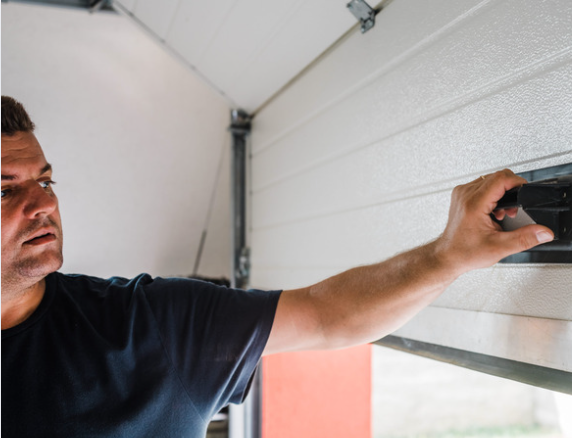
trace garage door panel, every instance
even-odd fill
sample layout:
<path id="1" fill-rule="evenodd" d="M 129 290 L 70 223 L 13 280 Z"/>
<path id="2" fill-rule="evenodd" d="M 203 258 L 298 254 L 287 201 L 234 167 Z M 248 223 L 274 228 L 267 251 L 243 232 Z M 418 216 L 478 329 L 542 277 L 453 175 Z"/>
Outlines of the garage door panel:
<path id="1" fill-rule="evenodd" d="M 504 377 L 512 378 L 522 372 L 523 364 L 532 364 L 548 368 L 541 379 L 554 390 L 569 392 L 569 375 L 554 372 L 553 369 L 572 373 L 572 351 L 569 347 L 569 341 L 572 335 L 572 322 L 564 320 L 451 309 L 432 306 L 425 309 L 410 323 L 396 332 L 395 336 L 401 337 L 406 344 L 413 340 L 435 346 L 446 346 L 457 350 L 466 357 L 465 350 L 467 345 L 471 345 L 471 352 L 488 356 L 492 362 L 494 358 L 503 358 L 516 362 L 505 364 Z M 531 377 L 521 376 L 528 380 Z"/>
<path id="2" fill-rule="evenodd" d="M 465 183 L 492 169 L 482 169 L 478 172 L 444 180 L 446 175 L 439 181 L 423 183 L 424 168 L 423 163 L 418 167 L 410 166 L 411 171 L 391 172 L 390 160 L 387 155 L 373 154 L 370 162 L 359 160 L 355 161 L 349 156 L 345 167 L 337 162 L 313 172 L 309 172 L 260 192 L 253 196 L 252 210 L 253 216 L 252 225 L 254 230 L 278 226 L 291 222 L 298 222 L 332 215 L 355 209 L 361 209 L 380 204 L 385 204 L 445 190 L 450 191 L 456 185 Z M 504 164 L 517 173 L 564 164 L 572 162 L 572 152 L 567 151 L 557 155 L 522 163 Z M 429 169 L 426 182 L 435 176 Z M 396 169 L 408 169 L 407 165 L 392 167 Z M 357 169 L 355 173 L 350 170 Z M 390 168 L 386 171 L 380 170 Z"/>
<path id="3" fill-rule="evenodd" d="M 272 100 L 257 116 L 257 127 L 253 134 L 253 147 L 254 153 L 265 148 L 283 133 L 310 117 L 322 108 L 329 106 L 349 91 L 381 70 L 387 68 L 429 45 L 452 29 L 469 19 L 484 7 L 488 7 L 493 3 L 489 0 L 478 2 L 471 0 L 451 2 L 444 0 L 436 0 L 431 3 L 431 8 L 420 8 L 417 0 L 400 0 L 400 6 L 390 5 L 376 17 L 376 29 L 363 35 L 357 32 L 349 36 L 344 44 L 337 46 L 335 56 L 329 55 L 322 58 L 317 68 L 312 68 L 296 80 L 296 86 L 288 88 L 288 93 L 281 94 L 279 99 Z M 328 71 L 337 74 L 324 75 Z M 291 111 L 291 107 L 296 107 L 298 111 Z M 320 83 L 321 87 L 316 87 L 316 83 Z"/>
<path id="4" fill-rule="evenodd" d="M 319 268 L 313 267 L 306 269 L 300 266 L 290 266 L 272 267 L 264 266 L 257 269 L 251 276 L 252 284 L 256 284 L 258 288 L 270 290 L 286 290 L 300 288 L 313 284 L 344 271 L 342 267 L 335 267 Z"/>
<path id="5" fill-rule="evenodd" d="M 311 139 L 313 148 L 309 150 L 297 145 L 307 145 L 308 137 L 291 144 L 290 154 L 285 150 L 280 158 L 268 155 L 253 159 L 253 224 L 255 228 L 318 215 L 322 215 L 418 195 L 468 181 L 479 175 L 499 168 L 510 167 L 517 172 L 570 162 L 572 154 L 568 139 L 572 137 L 572 126 L 569 104 L 572 100 L 572 93 L 559 91 L 562 83 L 572 82 L 572 64 L 567 64 L 557 70 L 477 102 L 379 142 L 313 165 L 309 164 L 318 147 Z M 256 183 L 266 176 L 270 177 L 271 172 L 275 182 L 257 187 Z M 535 127 L 540 120 L 546 129 L 539 130 Z M 450 153 L 459 148 L 463 153 Z M 273 199 L 282 201 L 275 205 Z"/>
<path id="6" fill-rule="evenodd" d="M 549 1 L 419 2 L 403 0 L 392 3 L 377 16 L 377 25 L 364 35 L 357 32 L 345 38 L 255 116 L 252 139 L 252 279 L 255 284 L 292 287 L 304 286 L 356 265 L 379 261 L 439 236 L 445 225 L 452 187 L 503 167 L 523 172 L 572 162 L 572 5 L 566 0 Z M 571 370 L 569 357 L 564 367 L 557 352 L 572 345 L 570 337 L 572 270 L 569 265 L 539 264 L 501 264 L 462 276 L 423 314 L 409 323 L 397 336 L 480 354 L 548 367 Z M 504 328 L 511 334 L 523 323 L 530 337 L 499 337 L 495 324 L 509 316 Z M 475 336 L 461 337 L 465 324 Z M 510 376 L 510 370 L 496 371 L 500 376 Z M 440 315 L 447 313 L 455 316 L 440 321 Z M 465 323 L 463 315 L 478 315 Z M 510 366 L 499 360 L 498 369 Z"/>
<path id="7" fill-rule="evenodd" d="M 434 304 L 439 307 L 497 313 L 530 316 L 555 319 L 572 320 L 572 303 L 570 299 L 570 285 L 572 285 L 572 270 L 566 265 L 543 266 L 541 270 L 535 265 L 498 265 L 492 268 L 471 272 L 458 279 Z M 551 291 L 550 295 L 539 291 Z"/>
<path id="8" fill-rule="evenodd" d="M 564 0 L 545 8 L 537 3 L 514 1 L 491 2 L 473 14 L 454 20 L 454 24 L 439 30 L 439 36 L 426 37 L 426 47 L 413 45 L 416 49 L 392 55 L 386 52 L 389 46 L 398 45 L 402 30 L 393 29 L 393 35 L 384 35 L 385 29 L 371 33 L 371 40 L 347 41 L 357 51 L 370 44 L 376 47 L 368 54 L 360 53 L 361 62 L 355 62 L 362 68 L 353 81 L 343 85 L 330 83 L 332 75 L 323 74 L 328 70 L 343 70 L 343 74 L 332 77 L 345 77 L 354 66 L 350 56 L 339 55 L 335 58 L 344 65 L 327 65 L 326 61 L 306 76 L 303 80 L 312 81 L 312 74 L 322 76 L 320 88 L 307 89 L 298 97 L 296 114 L 299 119 L 273 131 L 278 137 L 265 137 L 263 133 L 269 130 L 267 118 L 275 116 L 271 107 L 260 120 L 261 127 L 255 135 L 255 154 L 275 144 L 279 138 L 302 121 L 306 123 L 316 117 L 316 112 L 327 110 L 331 106 L 341 103 L 339 90 L 346 91 L 346 98 L 365 88 L 373 81 L 374 89 L 369 91 L 374 99 L 393 106 L 393 112 L 403 107 L 422 112 L 480 89 L 493 87 L 500 80 L 521 81 L 523 73 L 532 73 L 535 66 L 553 62 L 553 58 L 564 56 L 570 51 L 569 30 L 572 26 L 572 13 Z M 328 103 L 317 104 L 312 97 L 319 92 L 328 93 L 330 99 Z M 363 61 L 377 56 L 384 61 L 374 67 Z M 391 6 L 378 16 L 380 20 L 392 13 Z M 289 118 L 284 114 L 277 118 L 283 122 Z M 298 91 L 302 91 L 304 84 L 297 84 Z M 312 116 L 305 121 L 306 114 Z M 404 7 L 400 11 L 409 10 Z"/>
<path id="9" fill-rule="evenodd" d="M 253 254 L 253 266 L 279 266 L 283 264 L 300 266 L 335 267 L 349 268 L 353 265 L 376 262 L 392 256 L 398 252 L 418 245 L 438 236 L 444 227 L 448 213 L 449 195 L 448 190 L 404 201 L 391 203 L 307 220 L 295 221 L 277 226 L 255 229 L 252 233 L 252 246 L 257 249 Z M 426 211 L 431 211 L 431 221 L 419 220 Z"/>
<path id="10" fill-rule="evenodd" d="M 533 159 L 547 154 L 562 152 L 570 149 L 567 143 L 572 131 L 572 124 L 563 122 L 570 119 L 569 105 L 572 100 L 572 89 L 561 85 L 572 81 L 572 63 L 567 58 L 564 64 L 558 63 L 554 69 L 507 87 L 503 85 L 500 91 L 482 90 L 476 95 L 467 96 L 468 103 L 455 98 L 449 107 L 440 104 L 435 110 L 419 111 L 419 106 L 399 99 L 377 95 L 367 89 L 361 91 L 341 105 L 332 108 L 309 124 L 299 128 L 273 146 L 253 156 L 253 174 L 252 185 L 254 193 L 335 159 L 342 161 L 350 154 L 362 148 L 377 147 L 376 143 L 391 141 L 400 143 L 400 155 L 426 160 L 446 154 L 462 140 L 465 148 L 479 148 L 487 162 L 468 161 L 469 168 L 463 165 L 451 167 L 457 175 L 478 171 L 475 164 L 488 169 L 506 165 L 508 159 L 514 162 Z M 462 154 L 448 159 L 465 160 L 469 154 Z M 383 85 L 383 90 L 392 95 L 394 87 Z M 440 158 L 432 168 L 438 177 Z M 536 127 L 540 121 L 547 127 L 539 131 Z M 386 150 L 384 144 L 378 149 Z M 515 150 L 518 154 L 514 160 Z"/>
<path id="11" fill-rule="evenodd" d="M 395 202 L 383 205 L 257 230 L 252 234 L 254 273 L 253 282 L 258 286 L 287 288 L 309 285 L 302 280 L 316 281 L 356 265 L 372 263 L 386 259 L 399 252 L 416 246 L 438 236 L 443 228 L 447 218 L 449 192 L 447 191 L 416 198 L 411 202 Z M 442 307 L 560 319 L 572 319 L 572 304 L 569 298 L 572 271 L 565 265 L 539 266 L 533 265 L 497 265 L 491 268 L 468 273 L 459 279 L 434 304 Z M 550 296 L 538 292 L 539 290 L 551 290 Z M 268 271 L 279 275 L 269 278 Z M 430 214 L 431 221 L 421 220 Z M 296 281 L 288 281 L 288 276 L 294 277 Z"/>
<path id="12" fill-rule="evenodd" d="M 530 316 L 539 318 L 570 321 L 572 317 L 572 308 L 566 288 L 572 281 L 570 270 L 562 266 L 551 266 L 541 273 L 533 266 L 496 266 L 470 273 L 458 279 L 431 307 L 509 315 Z M 261 287 L 291 289 L 307 286 L 344 271 L 343 266 L 325 268 L 305 267 L 297 265 L 279 267 L 261 266 L 253 275 L 253 282 Z M 557 291 L 547 301 L 544 295 L 537 292 L 539 287 Z M 510 289 L 504 287 L 508 278 L 512 283 Z M 465 321 L 469 326 L 471 321 Z M 521 288 L 526 283 L 527 287 Z"/>

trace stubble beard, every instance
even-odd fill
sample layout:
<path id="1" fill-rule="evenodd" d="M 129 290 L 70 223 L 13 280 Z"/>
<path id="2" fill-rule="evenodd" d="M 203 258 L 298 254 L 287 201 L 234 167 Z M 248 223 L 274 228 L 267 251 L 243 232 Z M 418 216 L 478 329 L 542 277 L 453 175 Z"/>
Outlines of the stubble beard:
<path id="1" fill-rule="evenodd" d="M 20 242 L 36 230 L 46 225 L 52 226 L 56 231 L 56 241 L 48 244 L 46 247 L 36 247 L 22 248 L 22 243 L 15 244 L 24 250 L 14 258 L 10 257 L 9 266 L 5 266 L 6 257 L 2 256 L 2 300 L 10 299 L 19 297 L 49 274 L 58 270 L 63 265 L 63 238 L 61 227 L 54 221 L 49 217 L 44 224 L 34 224 L 29 227 L 18 234 L 15 242 Z"/>

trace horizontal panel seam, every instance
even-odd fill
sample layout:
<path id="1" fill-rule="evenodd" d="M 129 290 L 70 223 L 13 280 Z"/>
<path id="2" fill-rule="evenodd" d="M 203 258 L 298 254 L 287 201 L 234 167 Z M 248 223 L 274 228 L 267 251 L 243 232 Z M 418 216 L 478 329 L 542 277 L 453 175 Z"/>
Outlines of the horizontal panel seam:
<path id="1" fill-rule="evenodd" d="M 444 309 L 452 311 L 468 312 L 476 314 L 486 314 L 488 318 L 491 315 L 498 315 L 507 317 L 528 318 L 526 319 L 543 320 L 560 323 L 572 324 L 572 321 L 558 318 L 541 317 L 529 315 L 515 314 L 503 312 L 494 312 L 479 310 L 469 309 L 465 309 L 439 305 L 430 304 L 426 309 Z M 535 267 L 542 267 L 542 273 L 553 266 L 550 265 L 545 265 L 539 264 Z M 520 265 L 512 266 L 511 265 L 511 269 L 517 269 Z"/>
<path id="2" fill-rule="evenodd" d="M 313 119 L 330 108 L 340 103 L 353 95 L 356 91 L 366 87 L 372 83 L 377 79 L 387 74 L 399 66 L 415 56 L 420 52 L 430 47 L 435 44 L 450 33 L 457 31 L 457 28 L 466 20 L 470 19 L 484 7 L 497 0 L 483 0 L 482 2 L 467 11 L 428 36 L 401 54 L 395 57 L 386 64 L 357 83 L 308 114 L 307 116 L 299 120 L 289 127 L 278 134 L 264 145 L 253 150 L 254 155 L 260 154 L 274 146 L 280 139 L 286 136 L 292 131 L 301 126 L 308 123 Z"/>
<path id="3" fill-rule="evenodd" d="M 256 257 L 253 257 L 253 271 L 259 272 L 266 271 L 290 271 L 294 270 L 299 271 L 338 271 L 340 273 L 359 265 L 304 265 L 267 265 L 256 263 Z M 538 272 L 546 273 L 549 270 L 570 272 L 570 264 L 517 264 L 515 265 L 502 265 L 502 269 L 509 269 L 513 271 L 517 269 L 528 270 L 532 268 L 538 269 Z M 473 310 L 461 309 L 432 304 L 428 307 L 455 310 L 459 310 L 489 314 L 490 313 L 512 316 L 512 314 L 486 311 L 480 310 L 479 311 Z M 570 322 L 567 320 L 556 318 L 538 317 L 534 318 Z M 494 269 L 500 269 L 501 265 L 495 264 Z M 380 257 L 380 261 L 387 260 Z M 561 280 L 566 281 L 567 277 Z"/>
<path id="4" fill-rule="evenodd" d="M 563 50 L 552 56 L 544 58 L 502 77 L 488 83 L 468 93 L 445 102 L 419 115 L 411 122 L 384 136 L 362 144 L 354 144 L 324 158 L 315 161 L 259 186 L 253 189 L 253 193 L 261 192 L 284 181 L 318 168 L 364 149 L 386 141 L 412 129 L 423 125 L 457 110 L 468 106 L 506 89 L 513 88 L 536 77 L 542 73 L 546 73 L 565 65 L 571 61 L 568 57 L 572 52 L 572 47 Z M 524 77 L 516 82 L 511 80 L 519 75 Z M 258 158 L 254 154 L 252 159 Z M 526 72 L 531 73 L 526 76 Z M 488 88 L 492 85 L 497 86 Z"/>
<path id="5" fill-rule="evenodd" d="M 375 202 L 362 203 L 358 203 L 350 208 L 334 209 L 318 214 L 302 216 L 286 221 L 279 221 L 266 225 L 257 227 L 253 226 L 251 231 L 264 230 L 274 228 L 278 228 L 297 223 L 307 222 L 322 218 L 331 217 L 354 211 L 362 210 L 428 196 L 450 191 L 458 184 L 465 183 L 477 178 L 481 175 L 499 170 L 498 168 L 490 168 L 488 169 L 482 169 L 478 172 L 465 175 L 453 178 L 416 186 L 401 190 L 381 193 L 379 198 Z M 515 168 L 528 164 L 535 163 L 548 159 L 568 156 L 572 156 L 572 150 L 558 153 L 512 163 L 507 166 Z M 415 193 L 408 196 L 402 196 L 403 193 L 409 193 L 415 190 Z M 252 204 L 256 203 L 255 197 L 252 197 Z"/>

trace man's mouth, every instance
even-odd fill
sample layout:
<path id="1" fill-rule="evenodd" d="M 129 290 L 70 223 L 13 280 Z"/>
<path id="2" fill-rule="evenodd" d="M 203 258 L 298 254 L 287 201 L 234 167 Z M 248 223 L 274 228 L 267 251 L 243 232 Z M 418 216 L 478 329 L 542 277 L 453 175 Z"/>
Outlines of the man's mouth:
<path id="1" fill-rule="evenodd" d="M 54 233 L 50 232 L 44 232 L 39 234 L 24 242 L 25 245 L 40 245 L 52 242 L 56 240 L 56 236 Z"/>

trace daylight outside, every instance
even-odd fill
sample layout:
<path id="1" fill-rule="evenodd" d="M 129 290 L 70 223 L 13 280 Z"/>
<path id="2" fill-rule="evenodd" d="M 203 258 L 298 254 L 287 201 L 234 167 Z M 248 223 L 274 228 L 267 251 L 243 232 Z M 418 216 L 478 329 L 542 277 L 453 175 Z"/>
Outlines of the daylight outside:
<path id="1" fill-rule="evenodd" d="M 521 383 L 383 347 L 375 347 L 373 355 L 373 400 L 372 404 L 373 438 L 533 438 L 572 438 L 572 396 L 535 387 Z"/>

